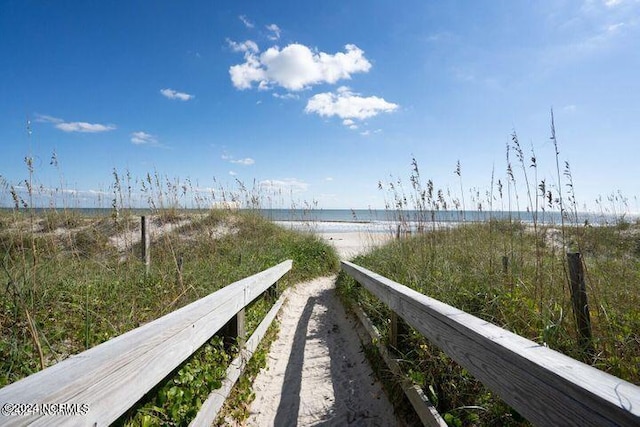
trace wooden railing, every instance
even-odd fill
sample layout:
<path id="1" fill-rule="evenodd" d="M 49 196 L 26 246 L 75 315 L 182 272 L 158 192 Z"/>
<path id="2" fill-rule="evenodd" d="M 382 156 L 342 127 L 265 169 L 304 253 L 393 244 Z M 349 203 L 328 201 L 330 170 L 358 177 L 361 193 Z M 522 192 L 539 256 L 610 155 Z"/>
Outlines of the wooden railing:
<path id="1" fill-rule="evenodd" d="M 364 268 L 342 260 L 342 270 L 352 277 L 378 298 L 407 323 L 427 338 L 535 425 L 548 426 L 568 425 L 585 426 L 640 426 L 640 387 L 594 368 L 413 290 Z"/>
<path id="2" fill-rule="evenodd" d="M 0 425 L 73 425 L 106 426 L 116 420 L 223 327 L 243 336 L 244 308 L 263 293 L 275 287 L 277 282 L 292 266 L 292 261 L 288 260 L 262 272 L 229 285 L 201 299 L 151 322 L 0 389 L 0 404 L 3 412 L 0 416 Z M 224 399 L 243 368 L 244 362 L 254 351 L 282 303 L 280 299 L 246 343 L 242 355 L 232 362 L 222 389 L 212 393 L 197 418 L 199 424 L 211 424 Z M 59 415 L 65 411 L 70 415 Z"/>

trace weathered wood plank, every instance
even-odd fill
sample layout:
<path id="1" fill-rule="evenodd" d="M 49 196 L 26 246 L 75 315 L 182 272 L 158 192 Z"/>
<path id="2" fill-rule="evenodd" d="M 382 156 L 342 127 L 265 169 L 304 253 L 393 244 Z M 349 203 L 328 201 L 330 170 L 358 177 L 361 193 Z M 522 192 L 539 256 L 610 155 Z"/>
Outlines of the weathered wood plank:
<path id="1" fill-rule="evenodd" d="M 414 384 L 407 378 L 403 374 L 399 364 L 389 353 L 382 343 L 382 336 L 378 330 L 360 306 L 354 306 L 353 309 L 357 316 L 369 335 L 368 342 L 376 346 L 380 354 L 392 373 L 401 379 L 402 384 L 402 388 L 421 421 L 423 425 L 431 427 L 447 427 L 446 423 L 432 403 L 428 399 L 420 387 Z"/>
<path id="2" fill-rule="evenodd" d="M 215 420 L 225 401 L 231 392 L 232 388 L 244 370 L 248 361 L 250 360 L 258 346 L 264 337 L 268 328 L 275 318 L 282 306 L 288 296 L 288 291 L 284 292 L 271 309 L 246 343 L 239 356 L 233 360 L 229 367 L 221 388 L 216 390 L 211 393 L 203 404 L 197 415 L 189 425 L 192 426 L 200 426 L 211 425 Z"/>
<path id="3" fill-rule="evenodd" d="M 293 263 L 289 260 L 255 275 L 236 282 L 195 302 L 147 324 L 61 362 L 49 368 L 0 389 L 0 402 L 33 403 L 76 403 L 89 405 L 89 411 L 85 416 L 65 417 L 55 417 L 56 425 L 107 425 L 115 420 L 203 344 L 237 313 L 291 269 Z M 0 418 L 0 423 L 10 425 L 51 425 L 52 417 L 33 415 Z"/>
<path id="4" fill-rule="evenodd" d="M 413 327 L 439 347 L 525 417 L 536 425 L 623 426 L 640 426 L 640 387 L 582 363 L 420 293 L 349 262 L 343 261 L 342 268 L 387 305 Z"/>

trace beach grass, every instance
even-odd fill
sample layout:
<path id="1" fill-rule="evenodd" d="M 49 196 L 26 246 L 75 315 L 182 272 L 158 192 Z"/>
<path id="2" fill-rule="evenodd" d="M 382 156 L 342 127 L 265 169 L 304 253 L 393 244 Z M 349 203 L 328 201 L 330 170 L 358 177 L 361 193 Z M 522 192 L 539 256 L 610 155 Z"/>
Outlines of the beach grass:
<path id="1" fill-rule="evenodd" d="M 6 385 L 166 314 L 240 279 L 254 274 L 288 259 L 293 259 L 293 268 L 278 284 L 282 287 L 337 271 L 337 256 L 333 248 L 311 233 L 299 233 L 279 227 L 251 211 L 213 210 L 190 213 L 175 209 L 154 209 L 148 217 L 156 233 L 151 244 L 151 264 L 148 274 L 140 257 L 140 218 L 125 209 L 118 211 L 118 215 L 84 217 L 75 210 L 14 210 L 0 213 L 0 252 L 3 256 L 4 285 L 1 294 L 0 385 Z M 218 385 L 232 354 L 221 346 L 220 338 L 213 338 L 139 405 L 133 408 L 120 423 L 130 425 L 150 425 L 187 422 L 212 387 Z M 272 302 L 259 300 L 247 308 L 247 327 L 250 334 L 269 309 Z"/>
<path id="2" fill-rule="evenodd" d="M 514 131 L 506 151 L 506 176 L 501 179 L 492 170 L 490 189 L 483 192 L 476 188 L 465 190 L 461 162 L 456 163 L 454 172 L 459 178 L 460 192 L 438 189 L 432 180 L 422 179 L 416 158 L 412 160 L 408 187 L 399 179 L 379 183 L 378 188 L 385 193 L 387 209 L 397 222 L 396 239 L 382 247 L 355 258 L 353 262 L 418 291 L 635 384 L 640 384 L 640 243 L 640 221 L 628 218 L 628 201 L 623 195 L 615 193 L 598 201 L 600 212 L 579 212 L 569 162 L 561 170 L 552 115 L 552 138 L 556 154 L 556 177 L 544 179 L 537 177 L 538 163 L 533 149 L 529 158 L 524 153 Z M 405 375 L 421 387 L 450 425 L 527 425 L 526 421 L 445 354 L 414 330 L 407 327 L 396 348 Z M 580 345 L 572 306 L 567 259 L 568 253 L 580 253 L 584 268 L 592 331 L 592 350 Z M 338 291 L 347 305 L 359 304 L 383 333 L 388 336 L 390 310 L 344 273 L 338 276 Z M 477 207 L 473 216 L 484 220 L 472 223 L 465 208 L 465 198 Z M 458 219 L 455 223 L 443 224 L 438 219 L 442 213 Z"/>
<path id="3" fill-rule="evenodd" d="M 179 308 L 229 284 L 291 258 L 294 266 L 280 283 L 282 287 L 338 271 L 337 252 L 314 234 L 285 230 L 259 216 L 259 209 L 282 196 L 260 194 L 259 188 L 248 188 L 239 182 L 238 192 L 219 188 L 202 189 L 188 180 L 181 182 L 151 172 L 141 179 L 113 170 L 113 183 L 96 201 L 105 214 L 86 216 L 72 207 L 85 203 L 63 186 L 51 190 L 39 184 L 30 156 L 25 158 L 29 178 L 14 186 L 2 180 L 0 201 L 11 201 L 12 208 L 0 211 L 0 246 L 3 280 L 0 290 L 0 387 L 38 371 Z M 617 192 L 596 201 L 600 211 L 586 215 L 579 211 L 569 162 L 561 164 L 552 116 L 552 140 L 556 155 L 555 177 L 539 177 L 536 153 L 525 154 L 514 131 L 507 146 L 505 175 L 492 170 L 489 190 L 466 189 L 463 165 L 459 160 L 453 169 L 460 189 L 438 188 L 432 180 L 423 180 L 416 159 L 412 159 L 408 187 L 398 178 L 377 185 L 385 194 L 387 216 L 393 219 L 395 240 L 352 261 L 391 279 L 633 383 L 640 384 L 640 222 L 629 219 L 627 199 Z M 525 425 L 526 421 L 418 333 L 407 327 L 396 348 L 406 375 L 422 388 L 450 425 Z M 186 425 L 210 389 L 218 387 L 233 353 L 215 336 L 117 422 L 121 425 Z M 580 251 L 585 268 L 595 353 L 580 348 L 570 300 L 566 253 Z M 268 351 L 268 344 L 278 327 L 275 323 L 217 423 L 232 419 L 242 423 L 253 395 L 250 386 Z M 346 304 L 360 304 L 385 335 L 389 326 L 390 311 L 347 276 L 339 274 L 338 291 Z M 148 273 L 140 257 L 140 216 L 133 206 L 147 206 L 145 213 L 156 232 L 151 245 L 151 265 Z M 246 309 L 249 334 L 270 308 L 270 302 L 261 299 Z M 440 212 L 457 221 L 444 227 L 437 219 Z M 470 205 L 481 222 L 469 222 Z M 314 210 L 317 204 L 305 202 L 303 212 Z M 236 212 L 238 205 L 249 209 Z"/>
<path id="4" fill-rule="evenodd" d="M 640 256 L 637 247 L 640 237 L 640 225 L 633 225 L 623 231 L 618 227 L 595 227 L 569 231 L 567 235 L 582 247 L 587 274 L 587 290 L 590 306 L 595 355 L 587 355 L 579 344 L 566 277 L 566 254 L 551 242 L 536 240 L 532 231 L 519 224 L 502 222 L 494 224 L 471 224 L 429 232 L 397 240 L 354 259 L 355 263 L 434 298 L 633 383 L 640 384 L 640 313 L 637 309 L 639 303 Z M 497 425 L 518 424 L 525 422 L 482 385 L 417 332 L 409 327 L 401 337 L 397 349 L 407 376 L 423 388 L 442 413 L 465 424 Z M 390 310 L 348 276 L 341 274 L 338 280 L 338 290 L 348 304 L 360 304 L 384 335 L 388 336 Z M 503 268 L 502 257 L 506 255 L 510 261 L 506 272 Z M 515 238 L 517 243 L 511 252 L 511 241 Z M 550 230 L 542 228 L 543 236 Z"/>

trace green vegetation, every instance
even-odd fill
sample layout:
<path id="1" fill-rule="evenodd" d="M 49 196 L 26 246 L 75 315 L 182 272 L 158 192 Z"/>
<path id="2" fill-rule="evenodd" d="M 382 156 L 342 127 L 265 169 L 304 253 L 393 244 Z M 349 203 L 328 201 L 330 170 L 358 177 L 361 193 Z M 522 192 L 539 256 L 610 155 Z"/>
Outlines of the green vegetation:
<path id="1" fill-rule="evenodd" d="M 640 257 L 636 250 L 640 232 L 640 225 L 635 225 L 622 232 L 618 227 L 589 227 L 570 231 L 568 236 L 589 250 L 584 252 L 596 358 L 588 361 L 579 347 L 565 275 L 566 260 L 562 251 L 544 240 L 536 240 L 532 231 L 517 223 L 494 222 L 485 224 L 472 224 L 418 235 L 397 240 L 364 256 L 356 258 L 353 262 L 432 297 L 580 360 L 584 360 L 605 371 L 636 384 L 640 383 L 640 320 L 638 287 L 640 276 Z M 487 425 L 519 424 L 522 420 L 465 371 L 410 327 L 401 338 L 397 349 L 404 363 L 405 373 L 424 389 L 441 412 L 457 419 L 465 425 L 472 423 Z M 388 335 L 389 310 L 348 276 L 340 274 L 337 288 L 347 302 L 360 304 L 384 335 Z M 507 274 L 503 272 L 502 257 L 506 254 L 510 260 Z"/>
<path id="2" fill-rule="evenodd" d="M 261 370 L 267 366 L 267 358 L 270 347 L 277 337 L 279 329 L 278 321 L 276 319 L 268 330 L 265 336 L 253 356 L 248 362 L 244 372 L 240 377 L 230 396 L 226 401 L 218 417 L 216 424 L 221 426 L 228 425 L 230 420 L 237 422 L 245 420 L 249 417 L 249 410 L 251 402 L 256 398 L 252 388 L 252 384 Z"/>
<path id="3" fill-rule="evenodd" d="M 191 212 L 172 209 L 156 209 L 150 217 L 155 228 L 168 227 L 162 235 L 156 234 L 151 246 L 151 268 L 148 274 L 139 258 L 140 244 L 133 241 L 140 236 L 140 219 L 127 210 L 114 210 L 109 218 L 83 217 L 74 211 L 48 210 L 41 212 L 14 209 L 0 213 L 0 250 L 5 285 L 0 292 L 0 386 L 10 383 L 179 308 L 233 282 L 261 271 L 288 259 L 293 259 L 293 268 L 278 284 L 283 287 L 337 270 L 337 256 L 333 249 L 316 236 L 285 230 L 251 212 L 220 210 Z M 187 424 L 212 388 L 219 386 L 234 349 L 224 350 L 219 338 L 214 337 L 124 417 L 119 423 L 131 425 Z M 274 302 L 260 299 L 247 308 L 247 328 L 252 332 Z M 253 373 L 242 381 L 240 394 L 244 404 L 249 404 L 250 384 L 260 363 L 252 365 Z M 258 352 L 258 362 L 264 361 L 267 349 L 263 348 Z M 230 416 L 244 416 L 240 411 Z"/>
<path id="4" fill-rule="evenodd" d="M 85 217 L 70 209 L 34 209 L 50 196 L 51 206 L 64 188 L 37 194 L 32 158 L 27 157 L 27 193 L 3 181 L 2 200 L 13 200 L 13 209 L 0 212 L 0 252 L 5 286 L 0 286 L 0 387 L 17 380 L 186 305 L 222 287 L 291 258 L 294 267 L 280 283 L 281 287 L 337 271 L 338 260 L 334 250 L 315 236 L 284 230 L 250 212 L 202 209 L 213 204 L 258 208 L 265 199 L 256 189 L 248 190 L 241 184 L 237 195 L 216 189 L 211 200 L 188 181 L 183 184 L 150 173 L 140 181 L 114 171 L 109 217 Z M 392 196 L 386 205 L 399 222 L 398 239 L 353 261 L 358 264 L 437 299 L 636 384 L 640 384 L 640 223 L 626 221 L 627 200 L 618 193 L 597 201 L 600 211 L 590 218 L 615 218 L 608 226 L 592 226 L 579 215 L 569 163 L 561 171 L 552 116 L 552 139 L 556 155 L 556 177 L 539 179 L 535 152 L 527 160 L 514 131 L 507 149 L 506 177 L 498 179 L 492 170 L 490 191 L 471 188 L 465 197 L 460 161 L 455 168 L 461 192 L 437 189 L 432 181 L 423 182 L 414 158 L 408 194 L 398 179 L 378 186 Z M 419 384 L 450 425 L 522 425 L 525 420 L 418 333 L 407 327 L 394 351 L 398 352 L 406 376 Z M 212 338 L 117 422 L 121 425 L 187 425 L 211 389 L 219 387 L 236 349 L 225 347 L 219 337 Z M 566 252 L 581 251 L 584 260 L 595 350 L 594 356 L 579 349 L 567 279 Z M 245 420 L 253 394 L 250 383 L 265 364 L 268 349 L 278 330 L 274 323 L 233 392 L 217 423 Z M 347 304 L 360 304 L 385 337 L 388 333 L 390 311 L 346 275 L 338 275 L 338 292 Z M 148 274 L 139 258 L 140 219 L 131 208 L 142 200 L 151 208 L 153 225 L 166 231 L 155 237 L 151 249 L 152 264 Z M 260 298 L 246 309 L 249 335 L 274 303 Z M 454 213 L 461 223 L 454 227 L 441 227 L 435 218 L 442 210 Z M 400 389 L 376 362 L 373 367 L 387 379 L 386 388 L 395 399 Z M 473 224 L 466 221 L 468 201 L 486 221 Z M 196 202 L 191 211 L 181 210 L 189 196 Z M 521 222 L 520 210 L 529 212 L 532 223 Z M 508 220 L 493 217 L 496 210 L 508 212 Z M 368 355 L 376 361 L 374 348 L 364 348 Z M 515 155 L 518 163 L 514 169 L 510 158 Z"/>
<path id="5" fill-rule="evenodd" d="M 422 181 L 417 161 L 413 159 L 409 190 L 405 191 L 400 179 L 379 183 L 379 188 L 390 196 L 386 206 L 399 223 L 398 238 L 385 246 L 352 260 L 357 264 L 448 304 L 633 383 L 640 383 L 640 222 L 629 223 L 621 212 L 628 212 L 627 199 L 617 193 L 608 197 L 609 207 L 600 198 L 597 202 L 601 212 L 584 217 L 578 211 L 573 180 L 568 161 L 561 173 L 552 115 L 551 131 L 556 157 L 556 176 L 547 180 L 537 178 L 538 165 L 534 151 L 527 160 L 514 131 L 507 147 L 506 178 L 501 180 L 492 172 L 490 189 L 484 193 L 474 187 L 465 198 L 460 161 L 454 171 L 460 182 L 460 193 L 436 188 L 432 180 Z M 405 375 L 421 387 L 450 425 L 528 425 L 523 418 L 421 335 L 407 326 L 394 350 L 402 362 Z M 568 281 L 567 252 L 580 252 L 583 258 L 595 351 L 592 355 L 579 346 Z M 388 336 L 390 312 L 385 306 L 348 276 L 341 273 L 338 278 L 338 291 L 347 305 L 359 303 L 384 336 Z M 438 223 L 437 216 L 442 210 L 451 213 L 460 220 L 456 226 L 444 227 Z M 473 216 L 485 219 L 477 223 L 468 223 L 464 199 L 471 199 L 477 210 Z M 522 222 L 520 212 L 525 205 L 530 222 Z M 498 206 L 507 213 L 498 220 L 493 210 Z M 590 225 L 590 217 L 609 224 Z M 518 197 L 517 188 L 524 189 L 526 198 Z M 514 168 L 510 160 L 514 154 L 517 161 Z M 546 183 L 553 181 L 564 184 L 553 186 Z M 525 183 L 518 187 L 517 176 Z"/>

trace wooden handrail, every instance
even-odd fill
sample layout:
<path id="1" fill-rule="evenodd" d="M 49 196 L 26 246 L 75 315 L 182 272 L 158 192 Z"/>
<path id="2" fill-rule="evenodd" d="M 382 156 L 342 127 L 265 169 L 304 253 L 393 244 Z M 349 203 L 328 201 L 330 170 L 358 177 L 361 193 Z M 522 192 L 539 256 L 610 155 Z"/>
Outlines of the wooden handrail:
<path id="1" fill-rule="evenodd" d="M 585 364 L 413 290 L 353 263 L 341 261 L 342 269 L 384 303 L 413 327 L 441 349 L 531 422 L 543 426 L 571 425 L 584 426 L 640 426 L 640 387 Z"/>
<path id="2" fill-rule="evenodd" d="M 229 285 L 203 298 L 140 327 L 126 333 L 0 389 L 0 405 L 24 404 L 33 406 L 38 413 L 44 404 L 83 405 L 86 409 L 81 415 L 65 416 L 37 413 L 19 416 L 7 416 L 0 413 L 0 425 L 78 425 L 105 426 L 113 422 L 207 341 L 245 307 L 264 292 L 292 268 L 292 260 L 287 260 L 273 267 Z"/>

